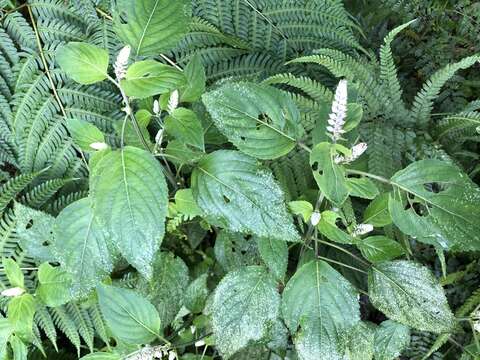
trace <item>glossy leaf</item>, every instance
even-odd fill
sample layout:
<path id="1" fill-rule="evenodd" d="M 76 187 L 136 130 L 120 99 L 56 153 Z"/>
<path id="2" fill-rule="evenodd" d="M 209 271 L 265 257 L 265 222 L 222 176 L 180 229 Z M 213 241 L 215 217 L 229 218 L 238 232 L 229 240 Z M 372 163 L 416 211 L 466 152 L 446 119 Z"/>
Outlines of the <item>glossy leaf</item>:
<path id="1" fill-rule="evenodd" d="M 90 178 L 90 189 L 95 217 L 98 221 L 111 235 L 112 241 L 126 260 L 145 276 L 150 277 L 152 273 L 152 261 L 163 239 L 168 202 L 167 193 L 167 187 L 161 167 L 157 160 L 149 152 L 128 146 L 123 149 L 111 152 L 102 158 L 92 171 Z"/>
<path id="2" fill-rule="evenodd" d="M 346 350 L 348 335 L 360 321 L 360 316 L 357 292 L 350 283 L 328 264 L 322 261 L 311 261 L 301 267 L 289 281 L 286 286 L 283 293 L 282 310 L 283 317 L 287 326 L 293 336 L 296 349 L 301 360 L 333 359 L 342 359 Z"/>
<path id="3" fill-rule="evenodd" d="M 251 83 L 243 82 L 239 83 L 229 83 L 204 95 L 203 101 L 217 128 L 241 151 L 247 154 L 260 159 L 274 159 L 286 154 L 292 150 L 301 134 L 300 121 L 300 115 L 293 101 L 286 95 L 273 87 Z"/>
<path id="4" fill-rule="evenodd" d="M 392 360 L 396 359 L 401 355 L 402 351 L 406 349 L 410 343 L 410 329 L 406 326 L 391 320 L 386 320 L 379 325 L 375 333 L 375 360 Z"/>
<path id="5" fill-rule="evenodd" d="M 84 85 L 92 84 L 106 79 L 108 75 L 109 55 L 107 51 L 103 49 L 87 43 L 75 42 L 71 42 L 58 49 L 56 56 L 56 60 L 62 69 L 67 75 L 77 82 Z"/>
<path id="6" fill-rule="evenodd" d="M 373 305 L 391 319 L 403 324 L 419 330 L 439 333 L 452 331 L 455 325 L 455 319 L 450 309 L 442 287 L 432 274 L 429 269 L 411 261 L 396 260 L 398 261 L 384 262 L 376 265 L 370 269 L 368 279 L 369 297 Z"/>
<path id="7" fill-rule="evenodd" d="M 56 307 L 67 303 L 71 298 L 70 294 L 72 283 L 72 279 L 70 275 L 59 267 L 54 267 L 47 263 L 44 263 L 39 266 L 38 274 L 39 286 L 37 287 L 36 294 L 42 301 L 46 305 L 50 307 Z"/>
<path id="8" fill-rule="evenodd" d="M 122 341 L 131 344 L 147 344 L 156 338 L 160 330 L 160 319 L 157 311 L 153 305 L 134 291 L 111 286 L 101 285 L 97 289 L 100 308 L 105 320 L 113 335 Z"/>
<path id="9" fill-rule="evenodd" d="M 230 273 L 225 276 L 215 290 L 212 308 L 212 320 L 213 330 L 216 337 L 216 345 L 225 359 L 229 358 L 238 351 L 246 347 L 249 343 L 264 339 L 268 334 L 269 329 L 274 323 L 279 315 L 280 299 L 273 277 L 263 267 L 251 266 Z"/>
<path id="10" fill-rule="evenodd" d="M 385 236 L 373 236 L 357 241 L 355 244 L 365 258 L 370 261 L 374 263 L 394 259 L 404 254 L 405 252 L 402 246 L 397 242 Z"/>
<path id="11" fill-rule="evenodd" d="M 235 151 L 222 150 L 209 154 L 201 160 L 192 175 L 192 189 L 195 200 L 210 222 L 235 232 L 249 233 L 263 237 L 270 237 L 287 241 L 297 241 L 299 237 L 284 203 L 284 196 L 280 188 L 274 180 L 270 172 L 259 167 L 255 159 Z"/>
<path id="12" fill-rule="evenodd" d="M 203 133 L 204 131 L 201 122 L 193 111 L 185 108 L 176 108 L 165 120 L 165 130 L 174 137 L 182 142 L 193 146 L 201 150 L 204 150 L 204 137 Z"/>

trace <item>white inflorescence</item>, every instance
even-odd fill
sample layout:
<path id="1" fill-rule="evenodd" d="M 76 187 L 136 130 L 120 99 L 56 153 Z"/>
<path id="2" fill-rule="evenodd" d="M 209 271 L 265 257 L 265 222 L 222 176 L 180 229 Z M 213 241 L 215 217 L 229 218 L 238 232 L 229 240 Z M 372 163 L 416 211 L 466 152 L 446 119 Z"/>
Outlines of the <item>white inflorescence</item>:
<path id="1" fill-rule="evenodd" d="M 179 101 L 179 92 L 176 90 L 171 93 L 167 109 L 169 114 L 170 114 L 178 107 Z"/>
<path id="2" fill-rule="evenodd" d="M 311 216 L 310 221 L 312 225 L 313 226 L 319 225 L 318 224 L 321 218 L 321 214 L 317 211 L 314 211 Z"/>
<path id="3" fill-rule="evenodd" d="M 100 142 L 94 142 L 89 145 L 92 149 L 100 151 L 100 150 L 104 150 L 108 148 L 108 145 L 106 143 Z"/>
<path id="4" fill-rule="evenodd" d="M 373 225 L 369 224 L 359 224 L 352 233 L 353 236 L 357 236 L 366 234 L 370 232 L 374 229 Z"/>
<path id="5" fill-rule="evenodd" d="M 327 130 L 334 141 L 337 141 L 345 131 L 342 129 L 345 123 L 347 112 L 347 80 L 341 80 L 338 85 L 336 91 L 334 99 L 332 106 L 332 110 L 329 117 L 328 123 Z"/>
<path id="6" fill-rule="evenodd" d="M 1 292 L 1 295 L 7 297 L 16 297 L 21 295 L 26 292 L 25 291 L 23 288 L 17 287 L 12 288 L 6 289 Z"/>
<path id="7" fill-rule="evenodd" d="M 160 105 L 158 100 L 154 100 L 153 105 L 153 112 L 155 115 L 159 115 L 160 113 Z"/>
<path id="8" fill-rule="evenodd" d="M 368 147 L 366 143 L 360 143 L 356 145 L 351 149 L 351 155 L 349 156 L 343 156 L 337 155 L 334 160 L 336 164 L 340 164 L 342 163 L 347 164 L 357 159 L 366 151 Z"/>
<path id="9" fill-rule="evenodd" d="M 114 71 L 117 79 L 120 80 L 124 79 L 126 75 L 128 62 L 131 50 L 131 47 L 127 45 L 121 49 L 117 57 L 116 61 L 114 65 Z"/>

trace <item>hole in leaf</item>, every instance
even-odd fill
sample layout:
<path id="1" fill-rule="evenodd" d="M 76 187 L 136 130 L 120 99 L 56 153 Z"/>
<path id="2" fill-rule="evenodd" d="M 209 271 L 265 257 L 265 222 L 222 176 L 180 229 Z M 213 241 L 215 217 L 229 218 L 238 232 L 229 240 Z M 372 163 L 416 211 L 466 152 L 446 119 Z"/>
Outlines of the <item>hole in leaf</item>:
<path id="1" fill-rule="evenodd" d="M 439 193 L 446 190 L 446 186 L 444 184 L 436 182 L 432 182 L 434 183 L 426 183 L 423 185 L 425 189 L 426 190 L 430 192 L 437 193 Z"/>
<path id="2" fill-rule="evenodd" d="M 316 162 L 312 164 L 312 170 L 316 172 L 317 171 L 319 170 L 319 164 L 320 163 Z"/>
<path id="3" fill-rule="evenodd" d="M 33 220 L 29 220 L 28 223 L 27 223 L 25 228 L 28 229 L 30 229 L 33 225 Z"/>
<path id="4" fill-rule="evenodd" d="M 231 201 L 227 196 L 223 195 L 223 199 L 226 204 L 227 202 L 227 204 L 231 202 Z"/>

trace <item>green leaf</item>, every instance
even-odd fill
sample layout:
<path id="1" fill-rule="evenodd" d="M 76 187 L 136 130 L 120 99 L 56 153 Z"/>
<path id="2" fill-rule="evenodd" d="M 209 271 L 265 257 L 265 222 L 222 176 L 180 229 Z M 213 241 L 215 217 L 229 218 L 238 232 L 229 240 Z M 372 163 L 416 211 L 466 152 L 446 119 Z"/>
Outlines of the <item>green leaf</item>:
<path id="1" fill-rule="evenodd" d="M 3 268 L 10 283 L 12 287 L 16 287 L 23 288 L 25 287 L 24 280 L 24 276 L 20 267 L 13 259 L 7 258 L 3 258 L 2 260 Z"/>
<path id="2" fill-rule="evenodd" d="M 192 164 L 196 162 L 201 159 L 204 155 L 204 153 L 198 150 L 190 148 L 185 144 L 177 140 L 174 140 L 169 142 L 165 150 L 168 160 L 180 165 L 185 164 Z"/>
<path id="3" fill-rule="evenodd" d="M 215 240 L 214 251 L 216 259 L 226 273 L 249 265 L 257 265 L 261 263 L 261 260 L 258 251 L 256 242 L 252 237 L 237 233 L 232 233 L 225 230 L 221 230 Z"/>
<path id="4" fill-rule="evenodd" d="M 177 44 L 188 31 L 189 17 L 188 8 L 189 2 L 186 0 L 138 0 L 134 1 L 126 0 L 117 0 L 114 15 L 114 30 L 122 40 L 131 46 L 135 56 L 157 55 L 170 50 L 177 45 Z"/>
<path id="5" fill-rule="evenodd" d="M 346 359 L 351 360 L 372 360 L 374 353 L 374 343 L 375 329 L 373 325 L 362 321 L 357 324 L 349 334 L 347 350 Z"/>
<path id="6" fill-rule="evenodd" d="M 310 202 L 301 200 L 303 201 L 292 201 L 288 203 L 288 206 L 291 212 L 295 215 L 301 215 L 304 221 L 307 222 L 309 221 L 314 209 L 313 210 L 313 206 Z"/>
<path id="7" fill-rule="evenodd" d="M 216 345 L 224 358 L 227 359 L 250 343 L 262 340 L 268 336 L 269 330 L 275 322 L 279 314 L 280 300 L 273 277 L 263 267 L 255 266 L 250 266 L 227 274 L 218 285 L 214 295 L 212 309 L 212 320 L 213 330 L 216 340 Z"/>
<path id="8" fill-rule="evenodd" d="M 305 360 L 330 359 L 342 359 L 347 347 L 349 334 L 360 321 L 360 315 L 357 292 L 350 283 L 328 264 L 322 261 L 311 261 L 300 268 L 288 282 L 283 293 L 282 312 L 286 324 L 294 338 L 294 343 L 300 359 Z"/>
<path id="9" fill-rule="evenodd" d="M 105 231 L 100 224 L 95 218 L 90 199 L 85 198 L 75 202 L 64 208 L 55 220 L 54 233 L 53 252 L 65 271 L 71 275 L 72 283 L 72 296 L 86 295 L 88 291 L 98 285 L 113 269 L 114 253 L 109 238 Z"/>
<path id="10" fill-rule="evenodd" d="M 71 276 L 60 268 L 51 266 L 47 262 L 40 265 L 37 275 L 40 285 L 37 287 L 36 294 L 43 302 L 46 305 L 50 307 L 56 307 L 67 303 L 70 299 L 70 289 L 72 285 L 72 280 Z"/>
<path id="11" fill-rule="evenodd" d="M 8 304 L 7 317 L 14 330 L 15 334 L 26 340 L 31 340 L 33 337 L 33 320 L 35 312 L 35 301 L 34 297 L 30 294 L 23 294 L 23 295 L 12 298 Z"/>
<path id="12" fill-rule="evenodd" d="M 376 265 L 369 270 L 368 280 L 369 296 L 373 305 L 391 319 L 403 324 L 419 330 L 439 333 L 452 331 L 455 325 L 455 319 L 450 309 L 442 287 L 432 274 L 429 269 L 414 262 L 398 260 L 397 261 L 385 262 Z"/>
<path id="13" fill-rule="evenodd" d="M 273 159 L 285 155 L 293 149 L 302 131 L 300 127 L 300 114 L 294 103 L 287 95 L 271 86 L 242 82 L 240 83 L 227 83 L 220 88 L 203 95 L 203 101 L 217 128 L 241 151 L 247 154 L 260 159 Z"/>
<path id="14" fill-rule="evenodd" d="M 377 328 L 375 334 L 375 360 L 393 360 L 398 358 L 401 354 L 403 350 L 407 348 L 410 343 L 410 329 L 406 326 L 391 320 L 388 320 L 381 323 Z"/>
<path id="15" fill-rule="evenodd" d="M 204 131 L 201 122 L 193 111 L 185 108 L 176 108 L 165 120 L 165 130 L 174 137 L 182 142 L 193 146 L 203 151 L 204 149 L 204 137 L 203 133 Z"/>
<path id="16" fill-rule="evenodd" d="M 67 121 L 67 127 L 74 141 L 82 150 L 87 151 L 91 151 L 95 150 L 90 146 L 93 143 L 105 143 L 105 138 L 103 133 L 94 125 L 86 121 L 70 118 Z"/>
<path id="17" fill-rule="evenodd" d="M 7 344 L 10 338 L 13 333 L 14 329 L 11 324 L 9 320 L 0 316 L 0 359 L 4 357 L 7 351 Z"/>
<path id="18" fill-rule="evenodd" d="M 323 142 L 314 147 L 310 155 L 310 164 L 312 167 L 314 177 L 320 189 L 325 195 L 326 198 L 338 206 L 339 206 L 345 201 L 349 194 L 349 190 L 347 186 L 345 173 L 343 167 L 334 162 L 334 158 L 336 153 L 335 146 L 329 143 Z"/>
<path id="19" fill-rule="evenodd" d="M 235 151 L 221 150 L 212 153 L 204 157 L 193 172 L 191 181 L 194 198 L 211 223 L 228 229 L 234 232 L 249 233 L 263 237 L 270 237 L 287 241 L 297 241 L 299 237 L 290 215 L 287 211 L 284 201 L 284 195 L 281 189 L 274 180 L 270 171 L 260 168 L 255 159 Z"/>
<path id="20" fill-rule="evenodd" d="M 351 235 L 338 228 L 336 224 L 337 219 L 341 217 L 338 214 L 338 213 L 328 210 L 321 213 L 321 217 L 320 221 L 317 226 L 320 233 L 328 239 L 335 242 L 345 244 L 352 244 L 356 241 Z"/>
<path id="21" fill-rule="evenodd" d="M 136 130 L 131 120 L 127 120 L 124 127 L 124 121 L 117 121 L 113 126 L 117 135 L 121 138 L 123 137 L 124 144 L 135 147 L 143 148 L 143 143 Z M 150 135 L 147 128 L 151 120 L 152 115 L 146 110 L 139 110 L 135 115 L 140 132 L 148 144 L 151 144 L 150 139 Z"/>
<path id="22" fill-rule="evenodd" d="M 169 252 L 160 252 L 157 255 L 153 264 L 153 275 L 150 281 L 141 280 L 137 286 L 138 291 L 144 295 L 155 307 L 158 311 L 161 323 L 161 330 L 169 325 L 174 319 L 183 304 L 183 298 L 189 282 L 189 278 L 188 269 L 182 259 Z"/>
<path id="23" fill-rule="evenodd" d="M 201 274 L 198 278 L 191 282 L 186 291 L 185 296 L 184 302 L 185 307 L 193 313 L 201 313 L 205 306 L 205 304 L 209 291 L 207 284 L 208 274 Z"/>
<path id="24" fill-rule="evenodd" d="M 13 354 L 13 360 L 27 360 L 28 354 L 28 349 L 26 345 L 24 344 L 20 338 L 16 336 L 12 336 L 10 339 L 10 344 L 12 348 Z"/>
<path id="25" fill-rule="evenodd" d="M 394 259 L 405 254 L 403 247 L 397 242 L 385 236 L 373 236 L 357 241 L 355 244 L 365 258 L 371 262 L 375 263 L 383 261 L 390 260 Z"/>
<path id="26" fill-rule="evenodd" d="M 112 353 L 98 352 L 90 354 L 89 354 L 79 359 L 82 360 L 120 360 L 122 359 L 120 355 Z"/>
<path id="27" fill-rule="evenodd" d="M 346 184 L 348 191 L 351 196 L 357 197 L 365 199 L 373 199 L 379 194 L 379 190 L 376 186 L 370 179 L 364 177 L 362 178 L 349 178 L 346 180 Z"/>
<path id="28" fill-rule="evenodd" d="M 102 158 L 92 171 L 90 178 L 90 189 L 95 217 L 99 222 L 111 235 L 111 239 L 125 259 L 145 276 L 149 278 L 152 273 L 152 262 L 155 254 L 159 248 L 163 238 L 168 204 L 168 190 L 160 164 L 151 154 L 143 150 L 127 146 L 121 150 L 113 151 Z"/>
<path id="29" fill-rule="evenodd" d="M 187 80 L 187 84 L 181 91 L 180 98 L 181 102 L 192 102 L 196 101 L 200 99 L 205 90 L 206 84 L 206 78 L 205 69 L 199 54 L 195 54 L 190 60 L 184 69 L 184 73 Z"/>
<path id="30" fill-rule="evenodd" d="M 92 84 L 106 79 L 108 75 L 109 54 L 106 50 L 87 43 L 75 42 L 71 42 L 57 50 L 56 61 L 64 72 L 75 81 L 84 85 Z"/>
<path id="31" fill-rule="evenodd" d="M 160 320 L 158 312 L 152 304 L 132 290 L 103 285 L 97 288 L 98 297 L 101 311 L 103 316 L 113 335 L 120 340 L 130 344 L 146 344 L 157 338 L 160 330 Z"/>
<path id="32" fill-rule="evenodd" d="M 376 227 L 381 227 L 391 224 L 392 220 L 388 210 L 388 205 L 389 193 L 382 193 L 375 198 L 368 206 L 365 210 L 363 217 L 363 223 L 367 223 L 372 225 Z"/>
<path id="33" fill-rule="evenodd" d="M 394 222 L 402 232 L 428 244 L 441 246 L 444 250 L 457 251 L 473 251 L 480 250 L 480 205 L 480 189 L 457 167 L 451 164 L 437 160 L 423 160 L 414 163 L 394 175 L 391 180 L 397 188 L 396 194 L 390 196 L 389 203 L 389 210 Z M 406 210 L 398 191 L 404 191 L 410 194 L 409 203 L 416 204 L 420 207 L 419 214 L 412 206 Z"/>
<path id="34" fill-rule="evenodd" d="M 283 282 L 286 273 L 288 262 L 288 248 L 287 243 L 281 240 L 270 238 L 260 237 L 256 237 L 257 244 L 259 253 L 264 262 L 270 270 L 276 279 Z"/>

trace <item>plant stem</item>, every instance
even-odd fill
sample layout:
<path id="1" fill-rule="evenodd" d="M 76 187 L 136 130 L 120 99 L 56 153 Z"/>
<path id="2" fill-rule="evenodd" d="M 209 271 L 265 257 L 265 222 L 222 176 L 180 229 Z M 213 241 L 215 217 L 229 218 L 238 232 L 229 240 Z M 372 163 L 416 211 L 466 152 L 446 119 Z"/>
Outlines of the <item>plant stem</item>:
<path id="1" fill-rule="evenodd" d="M 370 264 L 351 252 L 347 250 L 342 247 L 332 243 L 323 240 L 317 239 L 318 242 L 323 244 L 334 248 L 347 254 L 364 265 L 368 267 Z"/>
<path id="2" fill-rule="evenodd" d="M 350 269 L 364 274 L 367 274 L 367 272 L 350 265 L 334 260 L 321 256 L 317 256 L 317 258 L 322 260 L 336 264 Z"/>
<path id="3" fill-rule="evenodd" d="M 393 185 L 393 183 L 389 180 L 383 177 L 366 172 L 357 170 L 350 169 L 346 169 L 347 173 L 352 174 L 360 175 L 363 176 L 368 177 L 375 180 L 379 181 L 386 184 Z"/>

